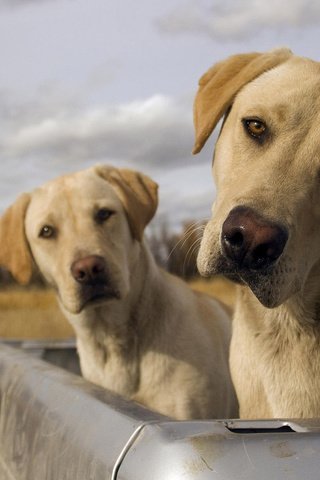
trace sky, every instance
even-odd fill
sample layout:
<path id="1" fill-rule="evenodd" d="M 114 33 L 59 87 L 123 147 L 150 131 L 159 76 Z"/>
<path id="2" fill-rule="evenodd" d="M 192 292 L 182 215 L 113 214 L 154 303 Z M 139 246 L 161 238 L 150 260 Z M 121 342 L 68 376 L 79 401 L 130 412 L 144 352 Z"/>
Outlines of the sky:
<path id="1" fill-rule="evenodd" d="M 215 134 L 198 156 L 191 155 L 194 136 L 192 120 L 192 106 L 199 78 L 212 64 L 234 53 L 266 50 L 287 45 L 294 53 L 320 60 L 320 3 L 316 0 L 241 0 L 116 0 L 0 0 L 0 57 L 2 61 L 0 72 L 0 212 L 10 205 L 21 192 L 28 191 L 57 176 L 101 163 L 143 171 L 158 182 L 160 202 L 155 222 L 165 223 L 176 229 L 185 221 L 198 221 L 208 218 L 215 191 L 210 171 Z"/>

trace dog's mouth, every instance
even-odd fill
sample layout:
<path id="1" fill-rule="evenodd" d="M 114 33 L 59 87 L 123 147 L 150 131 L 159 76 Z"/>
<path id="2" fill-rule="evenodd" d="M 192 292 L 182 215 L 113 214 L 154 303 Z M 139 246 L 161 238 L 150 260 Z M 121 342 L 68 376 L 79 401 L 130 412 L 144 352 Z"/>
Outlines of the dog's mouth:
<path id="1" fill-rule="evenodd" d="M 235 283 L 248 286 L 261 304 L 268 308 L 273 308 L 277 306 L 281 303 L 281 283 L 277 278 L 277 264 L 270 265 L 258 270 L 249 269 L 244 267 L 240 268 L 236 265 L 229 261 L 222 255 L 221 255 L 218 260 L 216 267 L 216 273 L 221 274 Z"/>
<path id="2" fill-rule="evenodd" d="M 110 269 L 107 264 L 105 258 L 98 255 L 94 254 L 84 256 L 76 260 L 71 264 L 70 271 L 74 281 L 75 291 L 74 289 L 77 307 L 77 313 L 79 313 L 86 307 L 90 305 L 98 305 L 113 300 L 120 299 L 120 291 L 118 287 L 118 284 L 110 273 Z"/>
<path id="3" fill-rule="evenodd" d="M 237 283 L 246 284 L 254 281 L 256 282 L 272 275 L 275 267 L 275 265 L 269 265 L 264 268 L 256 269 L 252 269 L 247 267 L 243 267 L 239 268 L 237 265 L 232 263 L 225 259 L 225 257 L 221 256 L 221 259 L 218 264 L 218 273 L 222 274 L 231 280 Z"/>
<path id="4" fill-rule="evenodd" d="M 80 311 L 86 307 L 90 305 L 96 305 L 104 303 L 113 300 L 119 300 L 121 296 L 119 290 L 115 288 L 108 282 L 100 282 L 93 282 L 89 284 L 82 285 L 79 292 L 79 296 L 81 305 Z"/>
<path id="5" fill-rule="evenodd" d="M 116 301 L 120 300 L 122 296 L 120 290 L 106 282 L 98 282 L 79 286 L 75 292 L 74 290 L 71 298 L 62 296 L 60 291 L 56 285 L 55 288 L 60 302 L 66 311 L 76 315 L 81 313 L 86 308 L 96 307 L 112 301 Z"/>

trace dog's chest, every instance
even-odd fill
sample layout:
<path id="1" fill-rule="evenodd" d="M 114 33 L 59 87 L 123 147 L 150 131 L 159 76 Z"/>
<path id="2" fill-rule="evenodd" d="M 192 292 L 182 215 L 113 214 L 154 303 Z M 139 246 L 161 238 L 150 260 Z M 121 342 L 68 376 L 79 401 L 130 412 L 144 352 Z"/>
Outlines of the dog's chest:
<path id="1" fill-rule="evenodd" d="M 302 418 L 320 416 L 320 352 L 319 339 L 308 332 L 293 332 L 284 327 L 270 327 L 255 332 L 248 330 L 246 334 L 247 344 L 243 343 L 242 357 L 241 361 L 247 376 L 250 380 L 252 389 L 257 392 L 257 396 L 261 405 L 261 409 L 273 417 Z M 240 388 L 247 388 L 244 384 Z"/>
<path id="2" fill-rule="evenodd" d="M 231 345 L 231 366 L 233 379 L 239 399 L 241 415 L 247 418 L 285 417 L 283 418 L 320 417 L 320 344 L 318 335 L 309 331 L 297 330 L 293 333 L 285 323 L 267 322 L 249 322 L 246 314 L 234 318 L 233 335 Z"/>
<path id="3" fill-rule="evenodd" d="M 133 338 L 129 345 L 110 335 L 101 335 L 100 338 L 95 337 L 87 338 L 86 340 L 78 339 L 78 348 L 83 376 L 90 381 L 100 385 L 124 396 L 130 396 L 135 393 L 139 385 L 140 369 L 138 357 L 139 357 L 137 344 Z"/>

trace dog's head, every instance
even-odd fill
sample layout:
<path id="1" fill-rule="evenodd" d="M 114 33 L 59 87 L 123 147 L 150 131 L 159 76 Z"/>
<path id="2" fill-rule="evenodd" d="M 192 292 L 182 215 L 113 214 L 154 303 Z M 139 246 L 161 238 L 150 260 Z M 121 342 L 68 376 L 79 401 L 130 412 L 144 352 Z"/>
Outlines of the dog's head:
<path id="1" fill-rule="evenodd" d="M 65 310 L 72 313 L 78 313 L 88 305 L 94 305 L 109 300 L 123 299 L 127 294 L 132 281 L 137 282 L 131 275 L 135 265 L 139 260 L 140 245 L 144 229 L 155 213 L 157 206 L 157 186 L 149 177 L 134 171 L 104 166 L 99 166 L 59 178 L 48 183 L 29 194 L 23 194 L 4 214 L 0 220 L 0 264 L 8 269 L 19 283 L 26 284 L 30 281 L 34 267 L 38 268 L 47 281 L 56 288 L 61 303 Z"/>
<path id="2" fill-rule="evenodd" d="M 198 266 L 200 273 L 206 276 L 217 273 L 222 273 L 235 280 L 247 284 L 262 304 L 268 307 L 275 307 L 303 288 L 307 279 L 320 260 L 320 137 L 319 133 L 320 109 L 320 65 L 314 61 L 294 56 L 288 49 L 281 49 L 262 54 L 256 53 L 233 56 L 214 66 L 201 79 L 194 106 L 194 119 L 196 134 L 194 153 L 199 152 L 220 119 L 224 116 L 222 128 L 216 145 L 213 164 L 213 174 L 217 187 L 217 197 L 213 207 L 212 219 L 207 223 L 198 258 Z"/>

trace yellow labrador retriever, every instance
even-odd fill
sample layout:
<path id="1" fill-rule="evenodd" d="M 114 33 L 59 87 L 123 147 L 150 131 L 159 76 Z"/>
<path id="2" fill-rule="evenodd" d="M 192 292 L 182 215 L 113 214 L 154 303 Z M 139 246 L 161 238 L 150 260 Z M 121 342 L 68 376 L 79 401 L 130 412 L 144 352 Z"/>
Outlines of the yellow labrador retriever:
<path id="1" fill-rule="evenodd" d="M 158 268 L 143 239 L 144 228 L 154 215 L 157 207 L 157 186 L 149 177 L 134 171 L 104 166 L 99 166 L 53 180 L 30 194 L 24 194 L 5 213 L 0 221 L 0 264 L 6 266 L 20 283 L 27 284 L 31 277 L 33 265 L 37 267 L 46 279 L 56 290 L 62 310 L 75 329 L 82 372 L 87 379 L 145 405 L 161 413 L 181 419 L 237 416 L 237 407 L 229 373 L 228 356 L 230 337 L 230 317 L 218 302 L 203 295 L 194 293 L 185 283 Z"/>
<path id="2" fill-rule="evenodd" d="M 264 54 L 256 53 L 233 56 L 212 67 L 201 79 L 194 107 L 196 138 L 194 154 L 200 150 L 223 115 L 224 122 L 216 145 L 212 171 L 217 185 L 217 197 L 214 203 L 212 217 L 206 227 L 198 258 L 198 268 L 204 276 L 221 273 L 239 283 L 230 354 L 231 372 L 240 404 L 241 418 L 288 417 L 320 417 L 320 63 L 293 55 L 288 49 L 278 49 Z"/>

